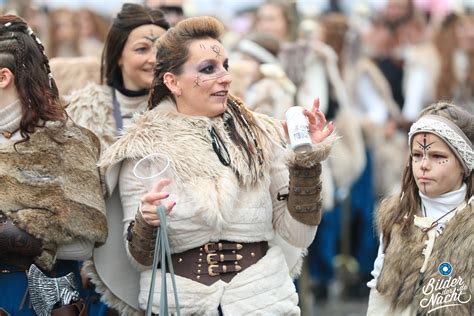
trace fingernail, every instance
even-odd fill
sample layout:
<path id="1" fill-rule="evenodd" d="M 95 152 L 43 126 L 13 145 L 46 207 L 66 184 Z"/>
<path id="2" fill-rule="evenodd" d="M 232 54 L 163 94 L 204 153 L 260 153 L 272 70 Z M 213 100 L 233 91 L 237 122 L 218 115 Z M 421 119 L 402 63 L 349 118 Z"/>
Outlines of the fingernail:
<path id="1" fill-rule="evenodd" d="M 320 112 L 320 109 L 318 108 L 316 108 L 316 112 Z"/>
<path id="2" fill-rule="evenodd" d="M 333 121 L 330 121 L 329 124 L 332 125 L 333 125 Z"/>
<path id="3" fill-rule="evenodd" d="M 171 195 L 168 193 L 167 193 L 165 194 L 165 198 L 167 198 Z"/>
<path id="4" fill-rule="evenodd" d="M 177 203 L 178 202 L 173 202 L 172 206 L 174 207 Z"/>

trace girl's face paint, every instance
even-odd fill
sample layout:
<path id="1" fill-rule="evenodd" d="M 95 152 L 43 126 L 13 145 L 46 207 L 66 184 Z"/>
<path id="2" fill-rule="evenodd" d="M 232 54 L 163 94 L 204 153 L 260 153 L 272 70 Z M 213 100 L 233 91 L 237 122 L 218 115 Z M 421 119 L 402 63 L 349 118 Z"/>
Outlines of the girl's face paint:
<path id="1" fill-rule="evenodd" d="M 461 164 L 455 155 L 443 139 L 431 133 L 419 133 L 414 136 L 411 150 L 412 164 L 412 171 L 418 187 L 422 193 L 430 197 L 435 197 L 445 193 L 459 189 L 462 183 L 463 169 Z"/>
<path id="2" fill-rule="evenodd" d="M 189 48 L 189 57 L 183 68 L 183 72 L 176 76 L 177 85 L 182 94 L 176 99 L 178 111 L 189 115 L 213 117 L 220 115 L 226 110 L 226 103 L 230 85 L 232 78 L 228 71 L 228 60 L 223 46 L 217 40 L 208 38 L 196 40 L 192 42 Z"/>

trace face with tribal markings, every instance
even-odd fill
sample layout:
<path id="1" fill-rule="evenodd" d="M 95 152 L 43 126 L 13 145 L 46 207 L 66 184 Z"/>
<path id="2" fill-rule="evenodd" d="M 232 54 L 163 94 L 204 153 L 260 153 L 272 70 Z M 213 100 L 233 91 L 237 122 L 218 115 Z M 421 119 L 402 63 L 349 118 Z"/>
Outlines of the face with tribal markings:
<path id="1" fill-rule="evenodd" d="M 413 136 L 411 153 L 412 161 L 412 170 L 417 186 L 422 193 L 430 197 L 435 197 L 445 193 L 457 190 L 461 187 L 463 176 L 463 167 L 453 152 L 443 139 L 432 133 L 419 133 Z"/>
<path id="2" fill-rule="evenodd" d="M 226 103 L 228 96 L 229 88 L 232 78 L 228 71 L 228 60 L 224 48 L 221 43 L 214 39 L 208 38 L 194 40 L 189 47 L 189 58 L 183 66 L 181 73 L 177 75 L 167 72 L 163 78 L 166 83 L 175 97 L 178 111 L 185 114 L 193 116 L 201 116 L 214 117 L 223 113 L 226 109 Z"/>
<path id="3" fill-rule="evenodd" d="M 167 31 L 162 28 L 152 24 L 148 25 L 143 25 L 136 28 L 130 33 L 123 49 L 121 57 L 118 62 L 121 69 L 124 87 L 129 90 L 136 91 L 150 88 L 152 84 L 154 73 L 154 66 L 156 62 L 156 52 L 155 43 L 159 36 L 163 35 Z"/>

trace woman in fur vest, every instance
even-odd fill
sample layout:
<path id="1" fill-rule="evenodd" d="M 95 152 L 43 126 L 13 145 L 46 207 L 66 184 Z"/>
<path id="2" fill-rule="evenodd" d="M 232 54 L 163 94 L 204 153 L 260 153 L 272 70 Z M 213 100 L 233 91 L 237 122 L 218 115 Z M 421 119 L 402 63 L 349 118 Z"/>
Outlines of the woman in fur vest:
<path id="1" fill-rule="evenodd" d="M 146 109 L 149 91 L 153 80 L 153 72 L 156 59 L 155 41 L 165 33 L 169 26 L 161 10 L 147 8 L 139 4 L 125 3 L 115 18 L 107 36 L 102 56 L 100 75 L 100 84 L 91 83 L 74 92 L 65 98 L 69 104 L 67 109 L 68 113 L 76 123 L 89 129 L 97 135 L 104 150 L 116 141 L 123 129 L 129 124 L 134 113 L 142 112 Z M 113 287 L 110 283 L 117 282 L 127 284 L 127 280 L 118 279 L 114 270 L 109 267 L 107 263 L 111 253 L 123 253 L 123 245 L 109 242 L 102 248 L 94 252 L 96 266 L 92 265 L 92 261 L 86 261 L 84 265 L 84 272 L 97 279 L 96 269 L 100 271 L 104 270 L 111 273 L 101 276 L 101 282 Z M 108 228 L 115 227 L 115 221 L 122 218 L 118 188 L 115 192 L 111 192 L 106 200 Z M 115 260 L 115 267 L 129 266 L 128 259 L 124 256 Z M 99 303 L 90 305 L 90 313 L 101 314 L 103 306 Z M 110 228 L 110 240 L 118 240 L 120 233 Z M 92 293 L 91 299 L 97 301 L 97 293 Z M 115 294 L 121 297 L 122 293 L 119 289 Z"/>
<path id="2" fill-rule="evenodd" d="M 474 116 L 460 107 L 445 103 L 437 103 L 426 108 L 420 117 L 411 127 L 408 135 L 411 155 L 403 174 L 401 192 L 383 201 L 377 215 L 377 224 L 380 235 L 380 247 L 372 274 L 375 278 L 367 284 L 371 289 L 368 311 L 368 315 L 471 315 L 474 307 L 472 302 L 474 272 L 472 263 L 474 238 L 472 233 L 474 229 L 473 212 L 473 183 L 474 153 L 472 144 L 474 137 Z"/>
<path id="3" fill-rule="evenodd" d="M 313 241 L 321 215 L 320 162 L 326 158 L 334 140 L 332 123 L 327 124 L 317 101 L 311 110 L 305 110 L 313 145 L 306 153 L 296 153 L 286 147 L 286 131 L 281 122 L 261 114 L 251 112 L 240 101 L 228 93 L 232 79 L 228 71 L 229 64 L 224 48 L 219 40 L 224 31 L 223 24 L 210 16 L 184 19 L 157 41 L 157 62 L 148 111 L 137 118 L 124 135 L 104 153 L 100 164 L 106 171 L 109 192 L 115 185 L 114 179 L 118 179 L 123 207 L 123 231 L 129 231 L 120 240 L 126 244 L 126 251 L 139 274 L 139 286 L 134 294 L 137 306 L 126 306 L 110 294 L 117 291 L 112 288 L 106 289 L 104 296 L 124 314 L 138 313 L 146 308 L 150 286 L 155 235 L 160 222 L 155 209 L 164 202 L 168 216 L 168 231 L 181 311 L 185 315 L 216 315 L 220 312 L 226 315 L 261 314 L 299 315 L 298 298 L 282 249 L 277 244 L 269 243 L 278 232 L 287 243 L 304 249 Z M 179 195 L 177 204 L 162 201 L 168 194 L 166 185 L 170 179 L 160 180 L 149 193 L 133 173 L 134 164 L 141 158 L 155 152 L 160 152 L 170 156 L 173 180 Z M 160 306 L 160 289 L 154 289 L 153 312 L 157 313 Z M 177 307 L 172 299 L 168 304 L 172 313 Z M 156 282 L 160 282 L 162 275 L 159 269 Z"/>
<path id="4" fill-rule="evenodd" d="M 74 271 L 78 279 L 78 261 L 90 257 L 94 247 L 105 242 L 107 234 L 105 207 L 98 169 L 96 165 L 100 152 L 99 141 L 91 132 L 74 124 L 67 116 L 60 103 L 56 85 L 50 71 L 49 62 L 44 52 L 44 47 L 25 21 L 14 15 L 0 16 L 0 223 L 0 315 L 54 315 L 53 305 L 69 304 L 65 296 L 55 296 L 58 289 L 54 285 L 54 291 L 48 291 L 46 277 L 31 278 L 32 271 L 44 273 L 49 277 L 60 277 Z M 41 288 L 34 285 L 35 280 L 41 283 Z M 76 284 L 73 293 L 80 287 L 77 279 Z"/>
<path id="5" fill-rule="evenodd" d="M 101 84 L 91 83 L 71 93 L 66 99 L 69 104 L 67 109 L 68 113 L 75 122 L 91 130 L 99 137 L 103 151 L 115 142 L 123 127 L 129 124 L 134 113 L 146 110 L 149 91 L 153 78 L 153 70 L 156 60 L 155 41 L 165 33 L 169 26 L 162 12 L 158 10 L 146 8 L 138 4 L 125 3 L 116 17 L 108 33 L 102 55 L 100 74 L 100 80 Z"/>

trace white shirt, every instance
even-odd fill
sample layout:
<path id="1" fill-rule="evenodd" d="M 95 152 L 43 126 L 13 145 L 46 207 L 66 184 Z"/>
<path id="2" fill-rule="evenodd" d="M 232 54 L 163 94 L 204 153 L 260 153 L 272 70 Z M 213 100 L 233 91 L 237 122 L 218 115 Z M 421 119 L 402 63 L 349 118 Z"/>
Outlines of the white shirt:
<path id="1" fill-rule="evenodd" d="M 426 216 L 435 219 L 435 220 L 459 206 L 464 200 L 466 193 L 467 187 L 464 182 L 459 190 L 446 193 L 434 198 L 429 197 L 420 192 L 419 193 L 422 203 L 422 210 L 426 210 Z M 380 239 L 380 243 L 377 257 L 374 263 L 374 268 L 371 273 L 374 278 L 366 284 L 367 286 L 372 289 L 376 287 L 377 281 L 383 267 L 384 257 L 383 249 L 384 249 L 382 233 Z M 438 237 L 441 234 L 447 222 L 455 216 L 455 212 L 451 212 L 440 220 L 436 229 Z"/>

